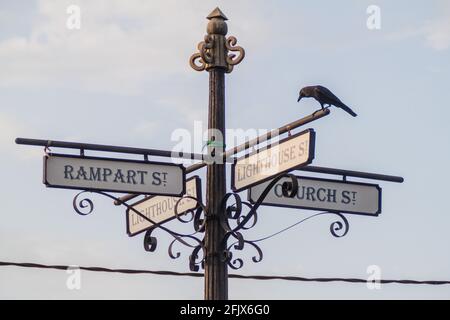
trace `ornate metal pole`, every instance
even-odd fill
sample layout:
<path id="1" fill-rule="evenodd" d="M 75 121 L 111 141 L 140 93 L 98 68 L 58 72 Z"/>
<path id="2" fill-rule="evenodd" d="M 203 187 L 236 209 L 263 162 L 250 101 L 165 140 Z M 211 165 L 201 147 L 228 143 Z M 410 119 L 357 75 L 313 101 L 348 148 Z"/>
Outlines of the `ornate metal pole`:
<path id="1" fill-rule="evenodd" d="M 225 148 L 225 73 L 231 72 L 234 65 L 242 61 L 244 54 L 244 49 L 235 46 L 236 38 L 232 37 L 226 38 L 227 30 L 226 17 L 219 8 L 215 8 L 208 16 L 209 21 L 205 38 L 198 46 L 199 52 L 193 55 L 190 60 L 191 67 L 199 72 L 205 70 L 209 72 L 209 93 L 208 138 L 208 154 L 217 161 L 208 164 L 207 169 L 206 196 L 206 204 L 207 212 L 205 218 L 205 262 L 204 266 L 205 272 L 205 300 L 226 300 L 228 296 L 228 277 L 227 264 L 224 256 L 226 249 L 223 242 L 225 231 L 220 223 L 221 219 L 225 219 L 225 211 L 222 202 L 226 193 L 226 169 L 222 154 Z M 229 51 L 238 51 L 240 55 L 229 54 Z"/>

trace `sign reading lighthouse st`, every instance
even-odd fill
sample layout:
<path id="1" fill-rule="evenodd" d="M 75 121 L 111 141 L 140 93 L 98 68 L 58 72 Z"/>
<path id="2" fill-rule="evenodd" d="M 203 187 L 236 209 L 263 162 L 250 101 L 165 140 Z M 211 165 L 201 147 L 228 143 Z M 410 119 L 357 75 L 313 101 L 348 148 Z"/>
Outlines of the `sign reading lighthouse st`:
<path id="1" fill-rule="evenodd" d="M 73 156 L 52 154 L 44 156 L 44 182 L 48 187 L 72 189 L 109 191 L 113 192 L 179 196 L 185 193 L 185 168 L 181 165 L 166 163 L 144 161 Z"/>
<path id="2" fill-rule="evenodd" d="M 281 173 L 287 172 L 297 167 L 310 164 L 314 158 L 315 134 L 314 129 L 309 129 L 281 140 L 277 143 L 264 148 L 236 160 L 232 167 L 232 188 L 234 192 L 238 192 L 255 185 L 270 179 Z"/>
<path id="3" fill-rule="evenodd" d="M 187 211 L 196 209 L 198 207 L 198 203 L 195 199 L 201 199 L 201 181 L 198 176 L 194 176 L 186 181 L 186 191 L 185 195 L 193 198 L 185 198 L 180 201 L 181 197 L 159 196 L 150 196 L 132 205 L 132 208 L 156 223 L 164 223 L 176 217 L 175 206 L 177 206 L 177 213 L 181 215 L 185 214 Z M 154 225 L 151 222 L 145 219 L 129 208 L 126 212 L 127 232 L 129 236 L 134 236 L 148 229 Z"/>

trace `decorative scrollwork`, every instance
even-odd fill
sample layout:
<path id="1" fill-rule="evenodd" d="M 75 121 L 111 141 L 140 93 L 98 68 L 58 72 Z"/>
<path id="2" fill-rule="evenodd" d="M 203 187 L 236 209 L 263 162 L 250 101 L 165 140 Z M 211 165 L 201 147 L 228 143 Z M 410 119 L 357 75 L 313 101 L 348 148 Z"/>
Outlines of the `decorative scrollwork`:
<path id="1" fill-rule="evenodd" d="M 200 55 L 202 59 L 205 63 L 209 64 L 213 62 L 212 50 L 214 46 L 214 37 L 211 35 L 206 35 L 205 34 L 204 41 L 199 43 L 198 48 Z"/>
<path id="2" fill-rule="evenodd" d="M 227 193 L 222 201 L 222 206 L 225 211 L 225 215 L 221 217 L 220 223 L 225 232 L 223 243 L 224 250 L 222 259 L 231 269 L 240 269 L 244 264 L 243 259 L 234 257 L 233 250 L 242 251 L 248 247 L 252 247 L 257 253 L 251 258 L 255 264 L 263 260 L 263 253 L 257 243 L 275 236 L 291 228 L 315 217 L 328 214 L 335 215 L 338 219 L 331 223 L 329 229 L 332 235 L 338 238 L 343 237 L 349 232 L 349 224 L 347 219 L 341 212 L 323 212 L 312 215 L 278 232 L 266 237 L 254 240 L 247 240 L 241 232 L 253 228 L 257 222 L 257 210 L 276 183 L 283 178 L 290 178 L 282 182 L 282 194 L 286 197 L 294 197 L 298 192 L 298 178 L 291 174 L 281 174 L 271 181 L 255 203 L 244 202 L 237 193 Z M 92 200 L 83 195 L 88 192 L 102 195 L 110 198 L 125 206 L 129 210 L 151 223 L 150 227 L 146 230 L 144 238 L 144 249 L 149 252 L 153 252 L 157 249 L 158 239 L 152 234 L 157 230 L 163 230 L 174 238 L 168 246 L 168 255 L 173 259 L 179 259 L 182 253 L 174 248 L 177 244 L 181 244 L 192 249 L 189 259 L 190 270 L 196 272 L 205 267 L 206 251 L 204 239 L 200 239 L 195 235 L 205 232 L 205 225 L 207 213 L 205 205 L 199 199 L 189 196 L 182 197 L 176 203 L 174 207 L 176 219 L 181 222 L 186 223 L 193 222 L 194 232 L 190 234 L 185 234 L 173 231 L 149 218 L 131 206 L 117 198 L 105 192 L 92 190 L 85 190 L 77 193 L 73 200 L 74 210 L 81 215 L 87 215 L 93 212 L 94 206 Z M 182 202 L 188 200 L 197 201 L 194 209 L 188 210 L 180 214 L 179 207 Z M 234 239 L 231 245 L 227 244 L 230 238 Z M 244 208 L 249 211 L 244 214 Z M 234 227 L 230 226 L 233 221 Z"/>
<path id="3" fill-rule="evenodd" d="M 225 33 L 221 34 L 208 34 L 204 36 L 204 41 L 200 42 L 197 47 L 198 51 L 190 57 L 190 66 L 197 71 L 209 70 L 212 68 L 223 68 L 228 74 L 232 71 L 234 66 L 240 63 L 245 58 L 245 50 L 241 47 L 236 45 L 238 40 L 233 36 L 226 38 Z"/>
<path id="4" fill-rule="evenodd" d="M 86 215 L 92 213 L 94 208 L 93 202 L 88 198 L 79 199 L 81 195 L 88 192 L 102 195 L 112 199 L 124 206 L 129 210 L 151 223 L 151 225 L 146 231 L 144 238 L 144 249 L 149 252 L 155 252 L 158 242 L 156 237 L 153 236 L 153 232 L 158 229 L 164 231 L 174 238 L 168 248 L 168 254 L 173 259 L 179 258 L 182 254 L 178 251 L 174 251 L 174 246 L 177 242 L 193 249 L 189 259 L 190 266 L 192 271 L 199 271 L 199 265 L 203 266 L 204 260 L 204 253 L 205 249 L 203 241 L 196 237 L 195 235 L 204 231 L 204 219 L 202 215 L 205 211 L 205 206 L 198 199 L 191 197 L 185 197 L 181 198 L 176 202 L 175 207 L 176 218 L 180 221 L 186 223 L 194 221 L 194 226 L 195 232 L 190 234 L 185 234 L 173 231 L 149 218 L 131 206 L 120 200 L 121 199 L 104 192 L 100 191 L 84 190 L 77 194 L 73 200 L 73 206 L 75 211 L 81 215 Z M 184 220 L 178 212 L 178 207 L 182 200 L 187 198 L 197 201 L 197 209 L 192 210 L 190 219 Z M 200 251 L 202 251 L 202 255 L 199 255 Z"/>
<path id="5" fill-rule="evenodd" d="M 237 258 L 233 259 L 233 254 L 231 250 L 233 248 L 237 250 L 243 250 L 246 243 L 252 247 L 256 250 L 257 254 L 251 258 L 254 263 L 258 263 L 262 261 L 263 257 L 263 253 L 260 247 L 253 242 L 251 241 L 246 240 L 242 240 L 241 244 L 240 241 L 235 242 L 229 246 L 228 247 L 226 252 L 224 256 L 225 256 L 225 261 L 229 267 L 235 270 L 237 270 L 243 267 L 244 263 L 242 259 L 241 258 Z"/>
<path id="6" fill-rule="evenodd" d="M 205 35 L 204 40 L 198 44 L 197 48 L 199 52 L 195 53 L 191 56 L 189 61 L 192 68 L 197 71 L 202 71 L 206 69 L 207 65 L 213 62 L 212 49 L 214 45 L 214 39 L 212 35 Z"/>
<path id="7" fill-rule="evenodd" d="M 206 208 L 203 203 L 196 198 L 191 196 L 184 196 L 177 201 L 174 207 L 175 216 L 180 222 L 184 223 L 188 223 L 194 220 L 194 230 L 199 233 L 204 232 L 205 226 L 205 221 L 204 216 L 206 212 Z M 196 208 L 191 210 L 186 211 L 183 215 L 190 214 L 190 218 L 186 220 L 182 219 L 180 214 L 178 208 L 181 203 L 188 199 L 192 200 L 197 203 Z"/>
<path id="8" fill-rule="evenodd" d="M 145 234 L 143 244 L 144 242 L 144 247 L 145 251 L 149 252 L 153 252 L 156 250 L 157 246 L 157 238 L 152 236 L 152 232 L 157 228 L 153 226 L 147 230 Z"/>
<path id="9" fill-rule="evenodd" d="M 92 201 L 88 198 L 87 197 L 79 200 L 78 198 L 82 195 L 88 192 L 89 191 L 81 191 L 74 197 L 73 202 L 73 207 L 77 214 L 84 216 L 92 213 L 94 209 L 94 205 Z M 87 210 L 84 209 L 88 208 L 87 209 Z"/>
<path id="10" fill-rule="evenodd" d="M 231 36 L 226 39 L 225 44 L 226 47 L 228 51 L 235 52 L 239 52 L 239 54 L 237 55 L 233 53 L 229 54 L 227 54 L 226 59 L 227 65 L 228 63 L 228 68 L 227 72 L 229 73 L 233 70 L 233 66 L 238 64 L 244 59 L 245 55 L 245 51 L 242 47 L 238 46 L 236 46 L 237 42 L 237 41 L 236 37 L 232 36 Z"/>
<path id="11" fill-rule="evenodd" d="M 347 219 L 343 214 L 339 213 L 329 213 L 334 214 L 337 216 L 342 220 L 333 222 L 330 226 L 330 231 L 333 236 L 338 238 L 346 236 L 349 230 L 349 224 Z"/>
<path id="12" fill-rule="evenodd" d="M 195 247 L 191 254 L 189 258 L 189 264 L 190 270 L 194 272 L 198 272 L 201 266 L 202 270 L 204 268 L 205 258 L 205 248 L 203 240 L 200 244 Z M 203 255 L 200 260 L 198 255 L 201 249 L 202 251 L 202 255 Z"/>
<path id="13" fill-rule="evenodd" d="M 286 181 L 282 182 L 282 193 L 284 197 L 295 197 L 298 192 L 298 178 L 291 174 L 281 174 L 271 181 L 261 194 L 257 201 L 253 205 L 247 202 L 243 202 L 238 194 L 232 193 L 227 194 L 223 200 L 223 205 L 226 211 L 226 219 L 220 222 L 225 231 L 224 242 L 225 251 L 224 254 L 224 260 L 231 269 L 239 269 L 244 265 L 244 261 L 240 258 L 234 258 L 232 250 L 242 251 L 247 246 L 252 246 L 258 254 L 252 257 L 252 261 L 256 263 L 260 262 L 263 258 L 263 254 L 261 249 L 256 243 L 260 242 L 275 236 L 291 228 L 315 217 L 323 215 L 335 215 L 339 220 L 332 222 L 329 229 L 332 235 L 339 238 L 345 236 L 349 230 L 349 224 L 347 219 L 341 212 L 330 212 L 326 211 L 312 215 L 300 221 L 269 236 L 260 239 L 250 240 L 245 240 L 240 230 L 247 230 L 255 226 L 257 219 L 257 210 L 264 200 L 267 195 L 275 185 L 279 181 L 284 178 L 290 178 Z M 235 240 L 231 245 L 227 245 L 228 241 L 232 236 Z M 246 207 L 250 209 L 248 213 L 244 215 L 242 209 Z M 233 229 L 230 225 L 230 221 L 236 221 L 236 225 Z M 233 200 L 231 205 L 227 205 L 231 198 Z M 252 223 L 248 224 L 253 219 Z"/>
<path id="14" fill-rule="evenodd" d="M 252 258 L 253 262 L 259 262 L 263 259 L 262 250 L 254 242 L 245 240 L 240 230 L 247 230 L 255 226 L 257 221 L 257 210 L 267 195 L 279 180 L 283 178 L 289 178 L 292 180 L 283 182 L 282 187 L 283 196 L 294 197 L 298 191 L 298 181 L 296 176 L 289 174 L 281 174 L 274 179 L 273 179 L 262 193 L 257 201 L 253 205 L 247 202 L 243 202 L 238 194 L 234 193 L 227 193 L 222 201 L 222 205 L 226 213 L 226 219 L 221 220 L 221 224 L 225 232 L 223 240 L 223 247 L 227 249 L 224 254 L 225 260 L 232 269 L 240 269 L 244 264 L 242 259 L 232 259 L 233 255 L 231 250 L 243 250 L 246 243 L 250 245 L 256 249 L 259 255 Z M 228 247 L 227 245 L 230 236 L 238 240 Z M 244 215 L 242 214 L 243 205 L 250 209 L 248 213 Z M 232 198 L 234 198 L 233 204 L 227 207 L 227 201 Z M 232 220 L 236 221 L 236 226 L 233 228 L 229 225 Z M 250 225 L 246 225 L 251 221 Z"/>
<path id="15" fill-rule="evenodd" d="M 168 248 L 168 255 L 173 259 L 178 259 L 182 254 L 178 251 L 174 251 L 174 246 L 177 242 L 189 247 L 194 249 L 189 257 L 189 262 L 190 270 L 195 272 L 199 271 L 199 264 L 203 267 L 205 254 L 205 249 L 204 242 L 195 237 L 191 235 L 185 235 L 179 236 L 174 239 L 170 244 Z M 194 245 L 190 244 L 187 239 L 193 240 L 196 244 Z M 199 252 L 202 251 L 202 255 L 200 257 Z"/>
<path id="16" fill-rule="evenodd" d="M 206 64 L 202 58 L 201 57 L 200 53 L 196 53 L 191 56 L 189 61 L 190 65 L 193 69 L 197 71 L 201 71 L 205 70 L 206 66 Z M 198 61 L 198 65 L 197 63 Z"/>

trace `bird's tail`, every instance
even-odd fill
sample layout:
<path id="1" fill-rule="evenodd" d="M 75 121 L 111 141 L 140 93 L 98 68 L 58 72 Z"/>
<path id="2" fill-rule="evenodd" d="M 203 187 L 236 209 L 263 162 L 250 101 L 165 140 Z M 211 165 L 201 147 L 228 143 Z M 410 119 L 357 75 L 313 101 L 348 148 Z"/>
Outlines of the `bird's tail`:
<path id="1" fill-rule="evenodd" d="M 342 103 L 341 104 L 339 107 L 354 117 L 358 116 L 357 115 L 351 108 L 346 105 Z"/>

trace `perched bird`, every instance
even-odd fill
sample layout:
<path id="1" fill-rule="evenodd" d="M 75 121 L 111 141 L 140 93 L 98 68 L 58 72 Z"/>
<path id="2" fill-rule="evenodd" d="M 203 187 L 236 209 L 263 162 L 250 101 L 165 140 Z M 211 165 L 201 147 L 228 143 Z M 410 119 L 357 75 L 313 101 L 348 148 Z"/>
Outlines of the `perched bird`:
<path id="1" fill-rule="evenodd" d="M 299 95 L 298 102 L 303 98 L 315 98 L 321 105 L 323 110 L 326 104 L 329 108 L 333 105 L 337 107 L 342 109 L 354 117 L 358 116 L 352 109 L 347 106 L 337 97 L 328 89 L 322 86 L 318 85 L 316 86 L 308 86 L 301 89 Z"/>

